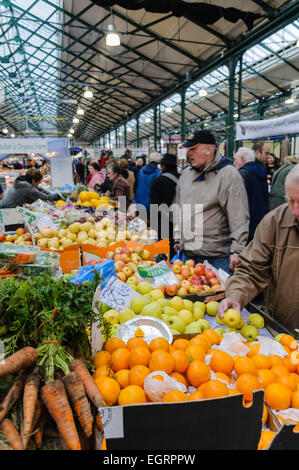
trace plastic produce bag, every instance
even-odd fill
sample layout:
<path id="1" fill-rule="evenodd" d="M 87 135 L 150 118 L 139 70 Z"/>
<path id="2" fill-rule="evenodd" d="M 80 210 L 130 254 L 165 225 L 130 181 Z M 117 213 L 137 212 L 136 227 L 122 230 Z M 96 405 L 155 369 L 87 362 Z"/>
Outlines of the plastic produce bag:
<path id="1" fill-rule="evenodd" d="M 165 261 L 162 261 L 153 266 L 137 266 L 136 270 L 138 277 L 140 281 L 146 281 L 150 283 L 154 289 L 156 286 L 161 285 L 167 286 L 173 284 L 178 284 L 178 280 L 172 269 L 167 265 Z"/>
<path id="2" fill-rule="evenodd" d="M 69 281 L 73 283 L 78 283 L 80 284 L 86 281 L 93 279 L 95 270 L 100 273 L 102 279 L 101 282 L 101 288 L 104 288 L 111 276 L 116 276 L 116 271 L 113 259 L 109 259 L 102 263 L 92 265 L 88 264 L 79 269 L 79 273 Z"/>
<path id="3" fill-rule="evenodd" d="M 241 356 L 246 356 L 247 354 L 250 350 L 250 348 L 248 347 L 243 343 L 244 339 L 242 335 L 238 333 L 234 332 L 229 332 L 224 335 L 222 340 L 220 344 L 218 345 L 213 345 L 211 349 L 217 349 L 226 352 L 232 356 L 238 355 Z"/>
<path id="4" fill-rule="evenodd" d="M 181 391 L 186 393 L 187 389 L 186 389 L 185 385 L 179 382 L 175 379 L 169 376 L 166 372 L 162 371 L 154 371 L 147 376 L 144 381 L 144 390 L 146 394 L 150 399 L 151 401 L 155 402 L 159 402 L 163 401 L 165 394 L 173 390 Z M 159 376 L 158 380 L 154 378 L 155 376 Z M 163 380 L 160 379 L 162 375 Z"/>
<path id="5" fill-rule="evenodd" d="M 271 338 L 264 336 L 259 336 L 257 341 L 256 341 L 251 344 L 253 344 L 260 343 L 259 354 L 263 354 L 267 356 L 272 355 L 277 355 L 281 357 L 284 357 L 288 355 L 288 354 L 280 343 Z"/>

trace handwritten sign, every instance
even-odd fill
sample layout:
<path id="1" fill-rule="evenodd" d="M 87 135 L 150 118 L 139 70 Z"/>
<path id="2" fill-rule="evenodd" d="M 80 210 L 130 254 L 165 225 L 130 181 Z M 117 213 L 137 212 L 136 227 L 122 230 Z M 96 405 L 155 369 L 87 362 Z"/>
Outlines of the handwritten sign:
<path id="1" fill-rule="evenodd" d="M 101 301 L 115 310 L 120 311 L 125 308 L 130 308 L 132 298 L 139 296 L 144 297 L 125 283 L 116 277 L 112 276 L 109 280 L 106 285 L 101 292 Z"/>
<path id="2" fill-rule="evenodd" d="M 32 212 L 27 209 L 21 208 L 23 207 L 18 207 L 18 211 L 21 215 L 24 221 L 25 222 L 29 224 L 30 224 L 36 221 L 37 220 L 37 216 L 36 214 Z"/>

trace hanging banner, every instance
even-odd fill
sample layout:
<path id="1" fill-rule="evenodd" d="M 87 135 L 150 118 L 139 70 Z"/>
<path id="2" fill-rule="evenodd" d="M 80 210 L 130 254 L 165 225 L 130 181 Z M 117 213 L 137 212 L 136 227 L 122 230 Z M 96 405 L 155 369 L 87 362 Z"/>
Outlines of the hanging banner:
<path id="1" fill-rule="evenodd" d="M 12 139 L 4 138 L 0 140 L 0 154 L 15 154 L 38 153 L 44 153 L 48 152 L 48 144 L 46 139 L 34 138 L 16 138 Z"/>
<path id="2" fill-rule="evenodd" d="M 249 121 L 244 121 L 236 122 L 236 140 L 248 140 L 279 135 L 294 134 L 299 134 L 299 112 L 298 112 L 276 118 L 263 120 Z"/>

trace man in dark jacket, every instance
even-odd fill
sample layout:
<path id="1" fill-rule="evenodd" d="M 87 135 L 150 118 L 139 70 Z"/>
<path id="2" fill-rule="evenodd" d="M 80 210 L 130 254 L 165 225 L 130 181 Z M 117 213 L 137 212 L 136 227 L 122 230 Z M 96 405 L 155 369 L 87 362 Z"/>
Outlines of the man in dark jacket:
<path id="1" fill-rule="evenodd" d="M 239 171 L 243 179 L 247 193 L 249 206 L 250 217 L 248 242 L 252 240 L 257 226 L 266 213 L 268 205 L 268 193 L 267 172 L 263 164 L 256 160 L 254 151 L 244 147 L 240 147 L 234 156 L 234 165 Z"/>
<path id="2" fill-rule="evenodd" d="M 159 205 L 164 204 L 169 207 L 173 204 L 178 180 L 180 175 L 177 170 L 176 156 L 171 154 L 166 153 L 161 160 L 161 174 L 152 181 L 150 197 L 150 205 Z M 173 223 L 171 219 L 171 214 L 166 214 L 169 223 L 167 229 L 168 227 L 169 232 L 164 234 L 162 228 L 163 227 L 162 222 L 163 212 L 158 212 L 157 228 L 151 223 L 151 227 L 158 232 L 158 239 L 169 238 L 170 244 L 170 260 L 175 254 L 173 247 L 174 242 L 173 237 Z"/>

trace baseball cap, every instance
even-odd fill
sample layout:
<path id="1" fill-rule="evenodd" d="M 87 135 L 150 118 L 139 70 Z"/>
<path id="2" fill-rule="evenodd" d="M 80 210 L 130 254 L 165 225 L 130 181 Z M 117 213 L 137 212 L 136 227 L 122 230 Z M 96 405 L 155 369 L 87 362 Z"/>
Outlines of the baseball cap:
<path id="1" fill-rule="evenodd" d="M 190 133 L 185 141 L 180 147 L 183 148 L 187 148 L 189 149 L 194 147 L 198 144 L 202 143 L 204 144 L 208 144 L 217 145 L 216 140 L 214 135 L 208 130 L 196 130 L 198 131 L 194 131 L 194 133 Z"/>

